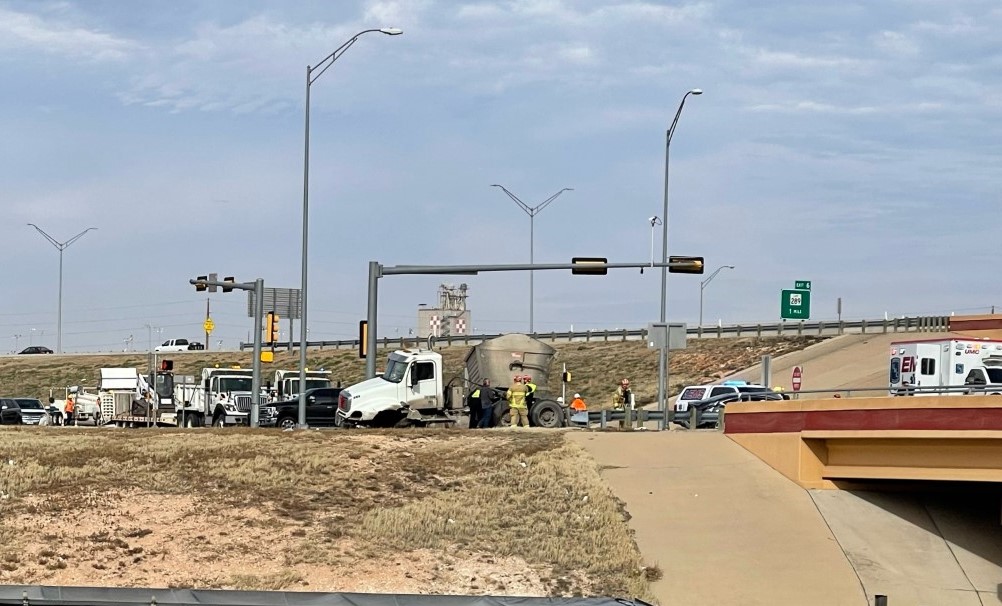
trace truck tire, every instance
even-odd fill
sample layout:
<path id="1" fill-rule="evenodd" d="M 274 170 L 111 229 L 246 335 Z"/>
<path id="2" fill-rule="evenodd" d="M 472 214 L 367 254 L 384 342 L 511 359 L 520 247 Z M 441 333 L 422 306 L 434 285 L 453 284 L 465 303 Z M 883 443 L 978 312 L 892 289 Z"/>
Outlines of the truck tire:
<path id="1" fill-rule="evenodd" d="M 184 413 L 184 417 L 183 426 L 187 428 L 195 428 L 201 425 L 200 421 L 197 415 L 192 413 Z"/>
<path id="2" fill-rule="evenodd" d="M 545 428 L 556 428 L 564 426 L 564 412 L 562 408 L 557 402 L 550 400 L 542 400 L 535 404 L 530 412 L 530 421 L 533 426 Z"/>
<path id="3" fill-rule="evenodd" d="M 276 424 L 278 428 L 282 430 L 295 429 L 297 425 L 297 419 L 290 416 L 284 416 L 279 418 Z"/>
<path id="4" fill-rule="evenodd" d="M 223 415 L 219 415 L 213 418 L 213 427 L 221 428 L 225 427 L 225 418 Z"/>

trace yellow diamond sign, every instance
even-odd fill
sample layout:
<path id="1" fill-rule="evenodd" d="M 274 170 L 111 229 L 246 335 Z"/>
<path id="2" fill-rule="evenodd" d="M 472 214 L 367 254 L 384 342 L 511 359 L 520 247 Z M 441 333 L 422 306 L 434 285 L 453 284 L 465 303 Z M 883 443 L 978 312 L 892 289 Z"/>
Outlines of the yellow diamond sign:
<path id="1" fill-rule="evenodd" d="M 203 327 L 206 334 L 211 334 L 214 329 L 214 321 L 210 318 L 206 318 L 203 324 Z"/>

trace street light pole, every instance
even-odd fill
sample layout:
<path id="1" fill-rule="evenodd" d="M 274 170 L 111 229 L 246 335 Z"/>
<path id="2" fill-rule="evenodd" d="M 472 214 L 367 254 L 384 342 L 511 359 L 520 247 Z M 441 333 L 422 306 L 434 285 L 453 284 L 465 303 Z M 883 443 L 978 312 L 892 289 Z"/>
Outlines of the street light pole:
<path id="1" fill-rule="evenodd" d="M 390 35 L 398 35 L 404 33 L 399 28 L 380 28 L 361 31 L 339 47 L 315 66 L 306 66 L 306 77 L 304 159 L 303 212 L 301 274 L 300 355 L 298 424 L 302 428 L 306 427 L 306 378 L 308 331 L 307 312 L 307 297 L 308 275 L 307 269 L 309 224 L 308 219 L 309 202 L 310 100 L 311 85 L 349 48 L 364 34 L 374 32 Z"/>
<path id="2" fill-rule="evenodd" d="M 700 294 L 699 313 L 698 336 L 702 337 L 703 315 L 703 292 L 705 288 L 717 275 L 722 269 L 735 269 L 735 266 L 731 265 L 724 265 L 715 270 L 711 275 L 700 283 Z"/>
<path id="3" fill-rule="evenodd" d="M 88 232 L 97 229 L 96 227 L 90 227 L 79 233 L 65 242 L 59 242 L 43 230 L 33 223 L 26 224 L 34 228 L 54 246 L 59 250 L 59 275 L 58 298 L 57 323 L 57 342 L 56 353 L 62 353 L 61 343 L 62 305 L 63 277 L 63 251 Z"/>
<path id="4" fill-rule="evenodd" d="M 491 187 L 497 187 L 503 190 L 530 218 L 530 265 L 534 264 L 534 220 L 535 216 L 551 203 L 565 191 L 573 191 L 573 188 L 563 188 L 535 207 L 531 207 L 522 201 L 502 185 L 494 184 Z M 534 335 L 534 272 L 530 270 L 529 307 L 529 333 Z"/>
<path id="5" fill-rule="evenodd" d="M 666 134 L 665 172 L 664 183 L 663 210 L 662 218 L 663 224 L 662 247 L 662 263 L 667 264 L 668 260 L 669 194 L 669 168 L 670 146 L 684 103 L 689 95 L 701 95 L 703 90 L 696 88 L 685 93 L 679 105 L 673 120 Z M 668 369 L 668 348 L 667 343 L 659 352 L 659 368 L 658 399 L 659 411 L 666 412 L 665 400 L 667 393 Z M 667 280 L 668 265 L 662 265 L 660 311 L 659 319 L 661 323 L 666 323 Z"/>

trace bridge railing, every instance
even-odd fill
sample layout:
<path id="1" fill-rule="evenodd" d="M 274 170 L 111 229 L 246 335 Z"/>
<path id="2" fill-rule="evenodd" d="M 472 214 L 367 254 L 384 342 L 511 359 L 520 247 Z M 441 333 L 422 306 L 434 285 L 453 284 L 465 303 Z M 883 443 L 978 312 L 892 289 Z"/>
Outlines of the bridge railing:
<path id="1" fill-rule="evenodd" d="M 845 334 L 880 334 L 906 332 L 944 332 L 949 330 L 949 316 L 920 316 L 888 319 L 832 321 L 808 321 L 698 326 L 686 328 L 687 338 L 724 338 L 798 336 L 835 336 Z M 539 340 L 550 343 L 639 341 L 647 339 L 647 328 L 632 329 L 611 329 L 602 330 L 537 332 L 530 335 Z M 430 339 L 437 346 L 461 345 L 470 346 L 501 336 L 505 333 L 446 335 Z M 381 337 L 376 342 L 379 348 L 404 348 L 425 345 L 429 339 L 410 336 Z M 357 339 L 307 341 L 308 348 L 331 349 L 357 349 L 360 343 Z M 274 344 L 277 350 L 298 348 L 299 342 L 290 343 L 286 341 Z M 249 343 L 240 343 L 240 350 L 250 349 L 254 346 Z"/>

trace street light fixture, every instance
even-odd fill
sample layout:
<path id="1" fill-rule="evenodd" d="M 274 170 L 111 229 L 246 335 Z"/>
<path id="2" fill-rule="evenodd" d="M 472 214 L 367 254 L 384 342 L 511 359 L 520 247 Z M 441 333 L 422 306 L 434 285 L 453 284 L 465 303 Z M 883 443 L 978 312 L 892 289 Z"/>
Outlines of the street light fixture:
<path id="1" fill-rule="evenodd" d="M 62 305 L 63 279 L 63 251 L 88 232 L 98 228 L 94 227 L 88 228 L 74 236 L 65 242 L 59 242 L 43 230 L 33 223 L 26 224 L 34 228 L 54 246 L 59 250 L 59 278 L 57 324 L 57 342 L 56 353 L 62 353 L 61 343 Z"/>
<path id="2" fill-rule="evenodd" d="M 703 91 L 697 87 L 686 92 L 679 105 L 673 120 L 666 134 L 665 170 L 663 208 L 662 263 L 667 264 L 668 260 L 669 195 L 669 169 L 670 145 L 682 110 L 688 95 L 701 95 Z M 658 398 L 659 410 L 666 411 L 665 400 L 667 392 L 668 369 L 668 347 L 659 349 L 659 369 Z M 666 265 L 662 267 L 661 284 L 660 312 L 659 319 L 661 323 L 666 323 L 667 281 L 668 269 Z"/>
<path id="3" fill-rule="evenodd" d="M 702 337 L 703 317 L 703 292 L 706 286 L 716 277 L 718 273 L 724 269 L 735 269 L 735 266 L 731 265 L 724 265 L 715 270 L 712 274 L 700 283 L 700 299 L 698 332 L 698 336 Z"/>
<path id="4" fill-rule="evenodd" d="M 375 32 L 393 36 L 403 34 L 400 28 L 388 27 L 384 28 L 363 30 L 355 35 L 314 66 L 306 66 L 306 77 L 304 156 L 303 223 L 301 271 L 301 316 L 299 394 L 298 424 L 301 428 L 306 426 L 305 414 L 306 410 L 306 376 L 308 335 L 307 312 L 307 296 L 308 274 L 307 270 L 308 248 L 308 212 L 309 204 L 310 98 L 311 86 L 349 48 L 364 34 Z"/>
<path id="5" fill-rule="evenodd" d="M 551 203 L 565 191 L 573 191 L 573 188 L 564 188 L 534 207 L 529 206 L 503 186 L 498 184 L 493 184 L 490 186 L 500 188 L 530 217 L 530 265 L 534 264 L 534 220 L 535 216 Z M 529 318 L 529 330 L 530 334 L 534 334 L 534 272 L 530 270 L 530 282 L 529 297 L 530 301 Z"/>

